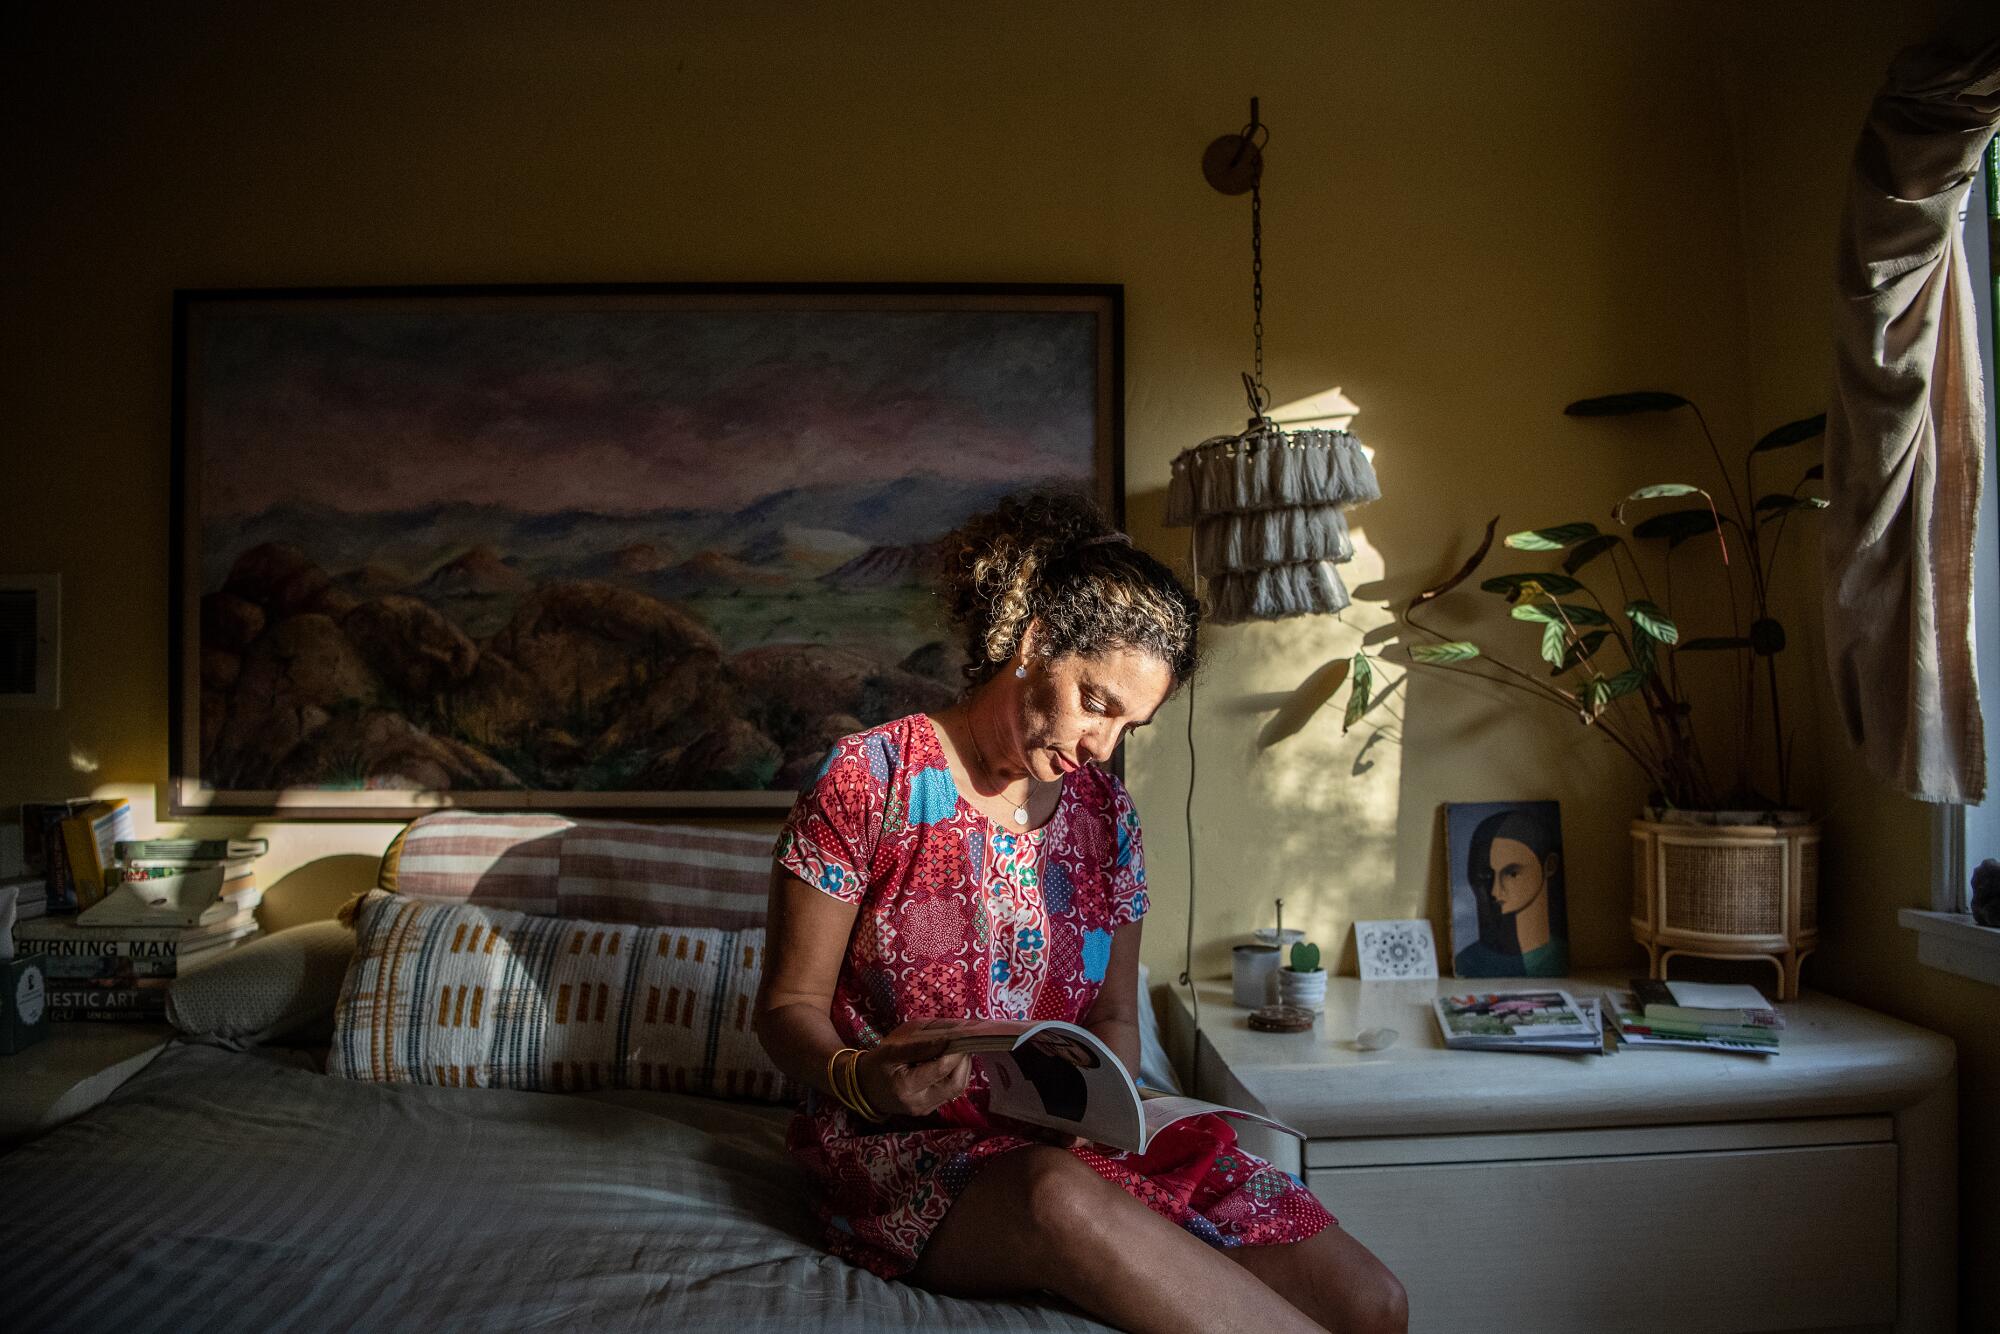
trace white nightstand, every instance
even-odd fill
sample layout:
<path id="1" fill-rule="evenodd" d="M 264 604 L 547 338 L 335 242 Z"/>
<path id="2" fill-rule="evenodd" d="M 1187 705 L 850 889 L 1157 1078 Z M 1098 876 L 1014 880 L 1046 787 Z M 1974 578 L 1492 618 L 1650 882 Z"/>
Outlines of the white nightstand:
<path id="1" fill-rule="evenodd" d="M 166 1023 L 67 1022 L 54 1024 L 49 1037 L 17 1053 L 0 1056 L 0 1149 L 87 1111 L 153 1059 L 176 1032 Z"/>
<path id="2" fill-rule="evenodd" d="M 1947 1038 L 1810 991 L 1782 1008 L 1789 1026 L 1778 1057 L 1629 1049 L 1607 1057 L 1452 1052 L 1441 1046 L 1429 1002 L 1443 991 L 1553 985 L 1592 995 L 1620 981 L 1607 975 L 1547 983 L 1508 979 L 1373 983 L 1331 978 L 1325 1012 L 1310 1032 L 1283 1036 L 1250 1031 L 1225 982 L 1202 982 L 1198 1049 L 1188 1042 L 1191 1014 L 1184 990 L 1161 1012 L 1175 1052 L 1197 1051 L 1197 1095 L 1268 1114 L 1305 1132 L 1308 1142 L 1243 1135 L 1246 1146 L 1301 1174 L 1345 1226 L 1397 1272 L 1411 1294 L 1412 1330 L 1432 1332 L 1854 1329 L 1945 1330 L 1954 1327 L 1956 1255 L 1956 1050 Z M 1357 1051 L 1355 1032 L 1389 1026 L 1401 1035 L 1387 1051 Z"/>

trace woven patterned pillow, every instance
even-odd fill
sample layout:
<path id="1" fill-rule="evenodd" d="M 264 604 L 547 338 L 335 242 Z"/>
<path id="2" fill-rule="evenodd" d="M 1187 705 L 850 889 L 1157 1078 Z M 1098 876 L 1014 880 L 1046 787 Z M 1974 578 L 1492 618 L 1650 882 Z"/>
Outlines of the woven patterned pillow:
<path id="1" fill-rule="evenodd" d="M 749 1024 L 761 972 L 765 931 L 662 927 L 594 922 L 416 899 L 377 890 L 365 897 L 356 915 L 357 948 L 337 1005 L 328 1073 L 367 1081 L 573 1091 L 600 1088 L 655 1089 L 761 1101 L 790 1101 L 794 1092 L 764 1053 Z"/>
<path id="2" fill-rule="evenodd" d="M 542 815 L 444 811 L 422 816 L 400 833 L 385 852 L 377 879 L 380 888 L 416 897 L 464 902 L 544 916 L 665 925 L 744 929 L 764 923 L 775 838 L 773 834 Z"/>

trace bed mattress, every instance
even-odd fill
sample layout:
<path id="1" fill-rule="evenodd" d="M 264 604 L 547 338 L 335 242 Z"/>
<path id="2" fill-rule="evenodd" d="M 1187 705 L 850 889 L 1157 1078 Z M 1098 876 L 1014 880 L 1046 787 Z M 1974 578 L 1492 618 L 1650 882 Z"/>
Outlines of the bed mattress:
<path id="1" fill-rule="evenodd" d="M 570 1095 L 356 1083 L 318 1073 L 304 1052 L 236 1052 L 176 1043 L 96 1109 L 0 1158 L 0 1252 L 7 1260 L 6 1326 L 16 1330 L 147 1331 L 651 1329 L 1073 1331 L 1108 1328 L 1056 1303 L 960 1301 L 881 1280 L 819 1250 L 800 1175 L 782 1151 L 786 1110 L 643 1092 Z"/>

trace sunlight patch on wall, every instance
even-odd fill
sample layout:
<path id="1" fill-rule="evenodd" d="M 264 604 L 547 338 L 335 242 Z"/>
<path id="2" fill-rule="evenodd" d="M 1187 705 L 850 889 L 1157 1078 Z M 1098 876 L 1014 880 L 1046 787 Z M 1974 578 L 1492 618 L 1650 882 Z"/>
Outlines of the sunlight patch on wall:
<path id="1" fill-rule="evenodd" d="M 1335 430 L 1347 430 L 1360 408 L 1336 386 L 1315 394 L 1272 408 L 1267 414 L 1271 419 L 1287 429 L 1304 428 Z"/>
<path id="2" fill-rule="evenodd" d="M 1284 894 L 1286 925 L 1304 928 L 1334 969 L 1352 970 L 1352 922 L 1358 919 L 1418 916 L 1424 905 L 1396 900 L 1396 842 L 1402 763 L 1400 724 L 1402 668 L 1383 663 L 1374 678 L 1376 701 L 1350 730 L 1343 727 L 1348 687 L 1344 687 L 1295 732 L 1267 745 L 1259 738 L 1269 720 L 1325 663 L 1359 652 L 1365 635 L 1393 621 L 1386 606 L 1357 602 L 1338 617 L 1310 617 L 1238 627 L 1215 640 L 1209 682 L 1228 682 L 1227 694 L 1211 690 L 1196 719 L 1205 817 L 1199 825 L 1200 902 L 1197 910 L 1195 974 L 1202 977 L 1227 974 L 1230 947 L 1273 919 L 1273 897 Z M 1384 558 L 1358 525 L 1352 529 L 1356 557 L 1342 572 L 1354 586 L 1380 582 Z M 1240 891 L 1248 884 L 1261 887 L 1253 897 Z"/>

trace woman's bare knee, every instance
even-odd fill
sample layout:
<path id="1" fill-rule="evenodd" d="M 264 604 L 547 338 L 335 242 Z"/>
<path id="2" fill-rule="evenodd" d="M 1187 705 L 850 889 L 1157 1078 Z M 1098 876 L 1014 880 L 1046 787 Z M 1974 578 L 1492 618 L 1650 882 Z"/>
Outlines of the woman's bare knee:
<path id="1" fill-rule="evenodd" d="M 1391 1271 L 1360 1242 L 1335 1225 L 1302 1242 L 1240 1248 L 1226 1253 L 1320 1326 L 1344 1334 L 1404 1334 L 1408 1320 L 1408 1301 L 1404 1288 Z"/>
<path id="2" fill-rule="evenodd" d="M 1037 1236 L 1060 1245 L 1073 1254 L 1087 1251 L 1105 1232 L 1107 1206 L 1115 1207 L 1124 1201 L 1112 1198 L 1110 1193 L 1120 1193 L 1073 1156 L 1060 1149 L 1044 1146 L 1029 1146 L 1006 1156 L 1017 1175 L 1020 1201 L 1026 1222 Z"/>
<path id="3" fill-rule="evenodd" d="M 1371 1253 L 1356 1245 L 1353 1253 L 1336 1273 L 1317 1275 L 1316 1292 L 1333 1317 L 1329 1326 L 1343 1334 L 1406 1334 L 1409 1315 L 1407 1294 L 1400 1280 Z"/>
<path id="4" fill-rule="evenodd" d="M 1066 1151 L 1035 1144 L 999 1155 L 982 1164 L 968 1187 L 931 1240 L 911 1277 L 921 1285 L 969 1296 L 1013 1289 L 1049 1288 L 1060 1292 L 1091 1273 L 1107 1210 L 1106 1190 L 1115 1191 Z"/>
<path id="5" fill-rule="evenodd" d="M 1406 1334 L 1409 1318 L 1408 1296 L 1402 1284 L 1391 1271 L 1378 1263 L 1359 1291 L 1355 1292 L 1350 1306 L 1352 1327 L 1356 1334 Z"/>

